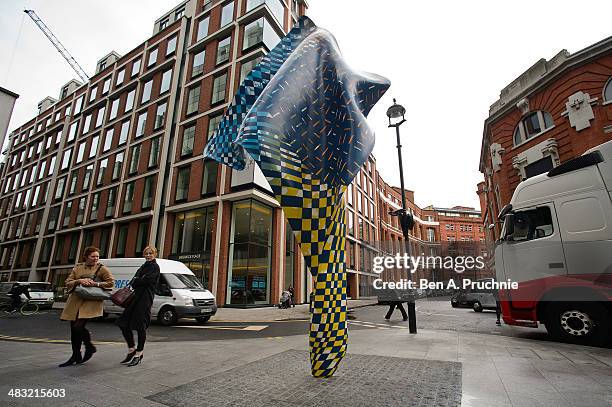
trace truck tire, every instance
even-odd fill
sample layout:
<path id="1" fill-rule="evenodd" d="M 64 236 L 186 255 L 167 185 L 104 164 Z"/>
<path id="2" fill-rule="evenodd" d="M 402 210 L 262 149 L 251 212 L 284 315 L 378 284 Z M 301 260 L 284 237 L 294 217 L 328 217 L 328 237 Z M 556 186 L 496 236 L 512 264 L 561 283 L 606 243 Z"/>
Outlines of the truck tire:
<path id="1" fill-rule="evenodd" d="M 547 307 L 546 312 L 545 325 L 549 335 L 556 339 L 561 341 L 585 345 L 602 345 L 609 341 L 611 332 L 612 325 L 610 321 L 610 314 L 606 307 L 599 303 L 595 302 L 590 303 L 580 302 L 556 303 L 553 302 Z"/>
<path id="2" fill-rule="evenodd" d="M 480 302 L 479 301 L 475 301 L 477 302 L 474 302 L 472 307 L 475 312 L 482 312 L 483 310 L 483 308 Z"/>
<path id="3" fill-rule="evenodd" d="M 212 317 L 208 316 L 203 316 L 201 317 L 197 317 L 195 318 L 198 324 L 203 324 L 207 323 L 210 319 Z"/>
<path id="4" fill-rule="evenodd" d="M 170 326 L 176 324 L 178 320 L 177 314 L 174 308 L 170 306 L 164 306 L 159 312 L 157 318 L 159 323 L 165 326 Z"/>

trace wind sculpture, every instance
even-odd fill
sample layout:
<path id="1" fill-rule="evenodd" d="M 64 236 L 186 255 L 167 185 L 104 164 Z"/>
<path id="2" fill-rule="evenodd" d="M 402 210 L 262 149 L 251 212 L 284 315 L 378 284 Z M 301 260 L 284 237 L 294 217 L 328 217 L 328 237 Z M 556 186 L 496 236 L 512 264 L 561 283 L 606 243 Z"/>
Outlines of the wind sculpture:
<path id="1" fill-rule="evenodd" d="M 309 339 L 312 376 L 329 377 L 333 375 L 346 352 L 348 329 L 346 315 L 347 302 L 345 205 L 341 196 L 367 159 L 374 145 L 374 135 L 364 118 L 390 85 L 390 81 L 378 75 L 355 73 L 344 62 L 334 37 L 327 31 L 318 27 L 307 17 L 302 17 L 291 30 L 244 79 L 213 136 L 206 146 L 204 155 L 238 170 L 245 169 L 247 155 L 253 158 L 267 179 L 299 243 L 306 263 L 316 281 Z"/>

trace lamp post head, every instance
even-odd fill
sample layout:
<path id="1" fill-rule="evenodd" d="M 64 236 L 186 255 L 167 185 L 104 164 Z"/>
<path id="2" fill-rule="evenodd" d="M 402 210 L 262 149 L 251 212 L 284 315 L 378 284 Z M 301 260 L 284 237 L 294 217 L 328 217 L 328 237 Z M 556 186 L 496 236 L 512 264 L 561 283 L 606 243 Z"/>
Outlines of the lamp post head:
<path id="1" fill-rule="evenodd" d="M 396 103 L 395 97 L 393 100 L 394 104 L 390 107 L 388 109 L 386 113 L 388 117 L 389 121 L 389 127 L 398 127 L 406 121 L 404 116 L 406 111 L 403 106 Z"/>

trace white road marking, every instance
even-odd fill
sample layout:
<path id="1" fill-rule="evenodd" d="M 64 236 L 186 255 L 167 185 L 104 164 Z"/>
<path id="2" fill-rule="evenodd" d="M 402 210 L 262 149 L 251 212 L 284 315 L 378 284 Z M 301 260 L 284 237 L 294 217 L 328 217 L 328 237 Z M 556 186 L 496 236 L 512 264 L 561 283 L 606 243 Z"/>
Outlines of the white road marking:
<path id="1" fill-rule="evenodd" d="M 202 325 L 204 326 L 176 326 L 176 328 L 202 329 L 209 329 L 226 330 L 249 331 L 260 331 L 268 328 L 268 325 L 261 325 L 239 326 L 208 326 Z"/>

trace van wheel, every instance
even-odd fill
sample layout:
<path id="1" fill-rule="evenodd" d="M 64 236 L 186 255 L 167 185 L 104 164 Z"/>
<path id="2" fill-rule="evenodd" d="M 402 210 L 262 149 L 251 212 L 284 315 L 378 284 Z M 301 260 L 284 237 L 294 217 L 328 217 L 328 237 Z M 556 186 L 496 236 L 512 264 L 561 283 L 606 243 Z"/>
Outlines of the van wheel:
<path id="1" fill-rule="evenodd" d="M 571 303 L 551 303 L 546 312 L 545 326 L 550 336 L 558 340 L 579 344 L 588 345 L 603 345 L 608 340 L 612 327 L 608 310 L 601 304 L 595 302 L 591 303 L 569 302 Z"/>
<path id="2" fill-rule="evenodd" d="M 176 324 L 178 320 L 178 317 L 174 308 L 169 306 L 165 306 L 159 311 L 157 319 L 159 323 L 165 326 L 170 326 Z"/>
<path id="3" fill-rule="evenodd" d="M 476 312 L 482 312 L 483 310 L 483 308 L 480 302 L 476 301 L 473 305 L 473 310 Z"/>
<path id="4" fill-rule="evenodd" d="M 203 324 L 207 323 L 210 319 L 210 316 L 204 316 L 202 317 L 197 317 L 195 318 L 196 320 L 199 324 Z"/>

